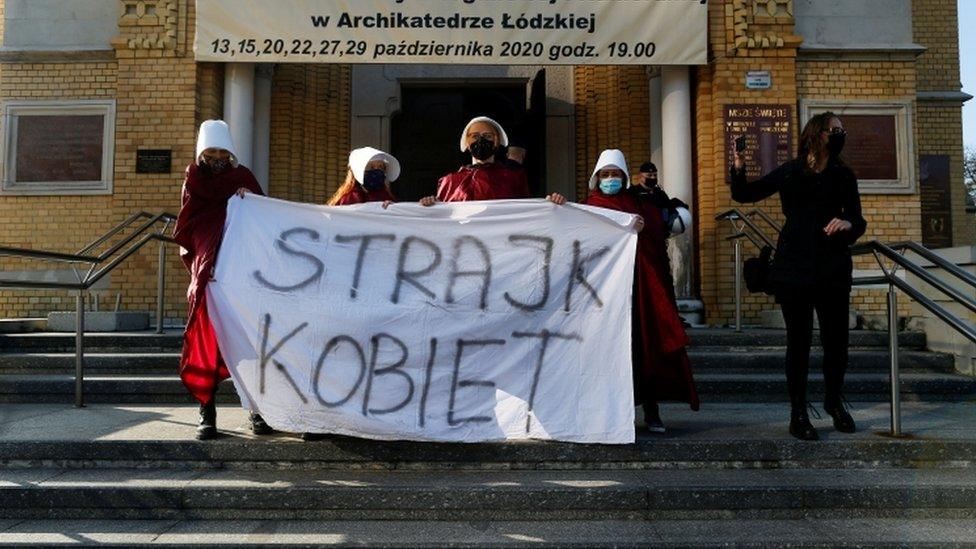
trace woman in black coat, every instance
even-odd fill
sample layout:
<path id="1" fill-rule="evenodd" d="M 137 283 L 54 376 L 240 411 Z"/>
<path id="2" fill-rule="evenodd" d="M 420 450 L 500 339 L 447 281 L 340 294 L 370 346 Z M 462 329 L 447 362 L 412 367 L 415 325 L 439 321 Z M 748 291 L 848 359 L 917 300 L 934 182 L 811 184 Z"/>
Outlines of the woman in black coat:
<path id="1" fill-rule="evenodd" d="M 848 361 L 848 334 L 849 300 L 852 281 L 852 263 L 850 247 L 866 230 L 866 221 L 862 216 L 856 176 L 839 157 L 845 141 L 846 133 L 839 118 L 830 112 L 812 117 L 801 134 L 798 157 L 782 165 L 758 181 L 747 183 L 743 159 L 735 152 L 731 181 L 732 198 L 738 202 L 755 202 L 779 193 L 786 220 L 779 238 L 768 281 L 782 310 L 787 329 L 786 373 L 791 403 L 790 433 L 799 439 L 815 440 L 820 437 L 808 418 L 806 393 L 814 309 L 818 314 L 822 347 L 824 351 L 823 369 L 825 389 L 824 409 L 832 418 L 836 430 L 847 433 L 854 432 L 855 425 L 842 396 L 843 381 Z"/>

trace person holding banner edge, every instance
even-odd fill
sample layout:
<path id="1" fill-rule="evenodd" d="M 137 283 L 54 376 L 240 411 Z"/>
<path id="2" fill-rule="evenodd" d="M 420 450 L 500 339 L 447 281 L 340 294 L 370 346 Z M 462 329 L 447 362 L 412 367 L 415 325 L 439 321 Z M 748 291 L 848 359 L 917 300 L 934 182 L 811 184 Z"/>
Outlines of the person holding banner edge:
<path id="1" fill-rule="evenodd" d="M 757 202 L 778 193 L 786 220 L 779 238 L 767 282 L 781 307 L 787 330 L 786 372 L 791 404 L 790 433 L 801 440 L 816 440 L 820 437 L 807 415 L 807 383 L 814 310 L 819 318 L 825 387 L 824 408 L 838 431 L 848 433 L 855 432 L 855 425 L 842 394 L 844 377 L 848 364 L 848 319 L 853 266 L 850 248 L 865 232 L 867 223 L 862 215 L 856 176 L 840 157 L 847 136 L 840 119 L 832 112 L 815 115 L 808 121 L 801 134 L 798 156 L 756 181 L 748 183 L 740 147 L 734 147 L 730 181 L 732 198 L 738 202 Z"/>
<path id="2" fill-rule="evenodd" d="M 200 415 L 197 436 L 201 441 L 217 437 L 215 397 L 219 382 L 230 376 L 222 357 L 207 307 L 206 287 L 212 278 L 223 233 L 227 202 L 234 195 L 242 196 L 248 192 L 263 195 L 263 191 L 250 170 L 238 163 L 228 126 L 223 120 L 209 120 L 202 123 L 198 137 L 195 161 L 187 167 L 182 192 L 182 204 L 175 226 L 173 238 L 181 247 L 181 259 L 192 277 L 187 290 L 188 315 L 180 364 L 180 376 L 187 389 L 200 403 Z M 270 434 L 272 430 L 259 414 L 253 413 L 249 417 L 252 433 L 257 434 Z"/>
<path id="3" fill-rule="evenodd" d="M 444 176 L 438 182 L 436 196 L 425 197 L 419 201 L 423 206 L 430 206 L 438 202 L 456 202 L 476 200 L 521 199 L 530 197 L 529 185 L 526 172 L 517 161 L 518 155 L 512 155 L 504 162 L 495 161 L 500 148 L 509 146 L 508 136 L 500 124 L 491 118 L 480 116 L 471 120 L 462 131 L 460 142 L 460 152 L 471 152 L 472 163 Z M 566 198 L 557 192 L 547 196 L 548 200 L 556 204 L 565 204 Z"/>
<path id="4" fill-rule="evenodd" d="M 364 147 L 353 150 L 349 156 L 347 175 L 344 182 L 328 201 L 327 205 L 338 206 L 382 201 L 384 208 L 396 200 L 390 189 L 390 184 L 398 178 L 401 170 L 399 161 L 392 155 L 371 147 Z"/>
<path id="5" fill-rule="evenodd" d="M 664 401 L 687 402 L 693 410 L 698 410 L 700 405 L 686 348 L 689 342 L 675 303 L 667 258 L 665 225 L 661 210 L 650 201 L 638 199 L 634 194 L 625 190 L 624 186 L 630 184 L 625 156 L 620 150 L 610 149 L 602 152 L 589 181 L 590 192 L 584 204 L 622 211 L 640 216 L 643 221 L 636 226 L 639 232 L 634 281 L 632 323 L 632 360 L 635 403 L 642 406 L 648 431 L 663 434 L 666 430 L 660 416 L 658 403 Z"/>

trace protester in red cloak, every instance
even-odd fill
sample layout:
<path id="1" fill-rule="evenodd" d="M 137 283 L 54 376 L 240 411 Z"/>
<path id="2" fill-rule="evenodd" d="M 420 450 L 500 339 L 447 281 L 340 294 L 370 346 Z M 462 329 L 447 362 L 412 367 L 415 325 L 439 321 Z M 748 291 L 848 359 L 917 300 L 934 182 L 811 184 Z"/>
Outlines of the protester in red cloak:
<path id="1" fill-rule="evenodd" d="M 472 156 L 472 164 L 460 167 L 458 171 L 445 175 L 439 180 L 436 196 L 425 197 L 420 202 L 427 207 L 437 202 L 457 202 L 481 200 L 523 199 L 531 197 L 527 175 L 521 164 L 512 157 L 504 162 L 495 161 L 500 148 L 509 146 L 508 137 L 501 125 L 487 117 L 476 117 L 468 123 L 461 135 L 460 142 L 460 152 L 469 152 Z M 566 198 L 557 193 L 553 193 L 546 198 L 557 204 L 565 204 Z"/>
<path id="2" fill-rule="evenodd" d="M 246 191 L 262 195 L 262 190 L 250 170 L 238 164 L 227 125 L 222 121 L 210 120 L 202 123 L 198 139 L 196 162 L 187 166 L 182 193 L 182 205 L 175 227 L 174 238 L 181 247 L 181 258 L 191 275 L 187 296 L 189 307 L 180 366 L 180 376 L 185 386 L 201 404 L 197 438 L 203 440 L 216 437 L 216 420 L 215 395 L 219 382 L 230 376 L 222 357 L 206 305 L 206 287 L 212 276 L 222 238 L 228 200 L 236 194 L 243 196 Z M 266 434 L 272 431 L 259 415 L 251 413 L 251 430 L 256 434 Z"/>
<path id="3" fill-rule="evenodd" d="M 396 200 L 390 189 L 390 183 L 398 178 L 400 173 L 400 165 L 397 159 L 388 153 L 369 147 L 365 147 L 354 150 L 350 153 L 346 178 L 344 182 L 326 204 L 332 206 L 350 205 L 371 202 L 383 202 L 385 208 Z"/>
<path id="4" fill-rule="evenodd" d="M 629 182 L 626 160 L 620 150 L 607 150 L 602 153 L 590 181 L 590 193 L 584 204 L 621 211 L 641 216 L 644 224 L 638 238 L 634 283 L 632 325 L 632 342 L 635 403 L 643 405 L 646 424 L 651 432 L 664 432 L 658 409 L 658 402 L 667 401 L 688 402 L 694 411 L 700 406 L 686 349 L 689 342 L 673 299 L 674 291 L 668 269 L 666 243 L 666 228 L 659 209 L 648 201 L 639 200 L 632 194 L 624 191 L 625 182 Z"/>

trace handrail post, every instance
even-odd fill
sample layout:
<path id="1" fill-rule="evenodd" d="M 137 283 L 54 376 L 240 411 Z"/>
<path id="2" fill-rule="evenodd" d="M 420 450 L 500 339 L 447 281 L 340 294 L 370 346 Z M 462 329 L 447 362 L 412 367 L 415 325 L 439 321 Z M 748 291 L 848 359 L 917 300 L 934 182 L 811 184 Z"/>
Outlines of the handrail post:
<path id="1" fill-rule="evenodd" d="M 84 407 L 84 340 L 85 310 L 86 293 L 84 289 L 79 289 L 76 296 L 76 329 L 75 342 L 76 346 L 75 355 L 75 407 L 80 408 Z"/>
<path id="2" fill-rule="evenodd" d="M 742 258 L 742 246 L 741 239 L 734 239 L 734 286 L 735 308 L 735 332 L 741 332 L 742 309 L 742 277 L 743 273 Z"/>
<path id="3" fill-rule="evenodd" d="M 163 324 L 165 292 L 165 267 L 166 253 L 165 248 L 166 242 L 160 241 L 159 246 L 157 276 L 158 274 L 157 287 L 156 322 L 156 334 L 163 334 Z"/>
<path id="4" fill-rule="evenodd" d="M 888 293 L 888 317 L 889 339 L 891 404 L 890 402 L 891 437 L 901 437 L 901 410 L 899 364 L 898 319 L 897 296 L 896 289 L 893 284 L 889 284 Z"/>

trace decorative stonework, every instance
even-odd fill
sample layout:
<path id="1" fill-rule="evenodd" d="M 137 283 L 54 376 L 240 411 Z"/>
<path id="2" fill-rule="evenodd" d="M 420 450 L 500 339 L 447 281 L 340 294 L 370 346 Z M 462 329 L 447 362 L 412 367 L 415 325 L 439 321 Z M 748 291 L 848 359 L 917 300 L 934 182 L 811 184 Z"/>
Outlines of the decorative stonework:
<path id="1" fill-rule="evenodd" d="M 122 30 L 122 35 L 114 45 L 118 48 L 136 50 L 140 49 L 155 50 L 176 50 L 178 33 L 178 25 L 181 3 L 187 0 L 119 0 L 120 12 L 119 25 Z"/>
<path id="2" fill-rule="evenodd" d="M 771 18 L 779 22 L 792 22 L 794 17 L 793 6 L 793 0 L 755 0 L 753 7 L 753 14 L 757 19 L 762 18 Z"/>
<path id="3" fill-rule="evenodd" d="M 733 33 L 733 50 L 754 49 L 772 49 L 798 45 L 799 39 L 790 32 L 782 32 L 787 29 L 791 29 L 795 22 L 793 0 L 732 0 L 726 7 L 727 17 L 730 21 Z M 780 27 L 778 28 L 760 28 L 762 27 Z"/>

